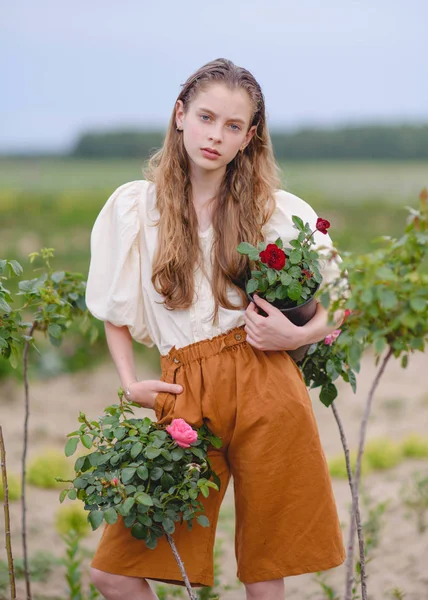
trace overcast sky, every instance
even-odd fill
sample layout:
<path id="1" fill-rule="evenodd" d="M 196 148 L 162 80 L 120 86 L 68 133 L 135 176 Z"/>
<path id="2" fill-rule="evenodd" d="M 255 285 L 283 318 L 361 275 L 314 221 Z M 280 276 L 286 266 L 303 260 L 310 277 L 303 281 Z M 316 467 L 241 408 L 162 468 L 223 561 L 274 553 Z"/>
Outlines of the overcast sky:
<path id="1" fill-rule="evenodd" d="M 2 91 L 0 95 L 0 151 L 69 150 L 80 133 L 90 129 L 113 129 L 132 126 L 165 128 L 182 83 L 198 67 L 214 58 L 226 57 L 250 70 L 260 82 L 266 99 L 269 122 L 272 128 L 368 122 L 403 122 L 428 121 L 428 95 L 427 40 L 428 0 L 213 0 L 120 0 L 74 0 L 70 2 L 55 0 L 0 0 L 0 42 Z"/>

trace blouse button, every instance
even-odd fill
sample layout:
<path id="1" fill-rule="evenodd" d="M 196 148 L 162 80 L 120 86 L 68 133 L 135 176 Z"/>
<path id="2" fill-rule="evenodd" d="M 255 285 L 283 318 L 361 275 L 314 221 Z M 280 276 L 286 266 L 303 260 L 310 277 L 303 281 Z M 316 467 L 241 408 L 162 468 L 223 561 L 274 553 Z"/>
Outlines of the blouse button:
<path id="1" fill-rule="evenodd" d="M 180 362 L 178 358 L 176 356 L 173 360 L 174 363 L 179 364 Z"/>
<path id="2" fill-rule="evenodd" d="M 239 341 L 240 340 L 242 339 L 242 335 L 238 333 L 235 334 L 235 339 Z"/>

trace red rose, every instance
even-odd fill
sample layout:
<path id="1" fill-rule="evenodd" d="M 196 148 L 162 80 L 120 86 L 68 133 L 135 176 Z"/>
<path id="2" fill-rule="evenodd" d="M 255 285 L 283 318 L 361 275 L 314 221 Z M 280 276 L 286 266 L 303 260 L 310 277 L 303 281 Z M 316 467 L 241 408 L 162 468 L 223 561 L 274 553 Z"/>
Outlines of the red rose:
<path id="1" fill-rule="evenodd" d="M 306 276 L 308 280 L 311 279 L 312 275 L 310 271 L 306 269 L 302 269 L 302 273 Z"/>
<path id="2" fill-rule="evenodd" d="M 330 227 L 330 222 L 327 220 L 320 218 L 318 218 L 316 224 L 316 229 L 319 231 L 324 234 L 327 234 L 327 229 L 331 228 Z"/>
<path id="3" fill-rule="evenodd" d="M 353 312 L 349 309 L 345 309 L 344 318 L 343 320 L 345 321 L 352 313 Z"/>
<path id="4" fill-rule="evenodd" d="M 283 268 L 286 262 L 286 256 L 283 250 L 279 248 L 276 244 L 268 244 L 265 250 L 260 253 L 260 257 L 261 261 L 269 267 L 274 269 L 279 270 Z"/>

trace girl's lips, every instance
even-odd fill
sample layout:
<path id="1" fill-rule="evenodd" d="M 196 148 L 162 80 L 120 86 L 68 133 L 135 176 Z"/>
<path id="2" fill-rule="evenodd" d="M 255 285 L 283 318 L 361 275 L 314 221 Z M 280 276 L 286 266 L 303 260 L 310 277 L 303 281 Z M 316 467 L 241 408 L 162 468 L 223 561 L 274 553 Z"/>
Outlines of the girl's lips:
<path id="1" fill-rule="evenodd" d="M 220 157 L 220 156 L 216 151 L 212 151 L 206 148 L 202 148 L 201 151 L 204 157 L 208 158 L 209 159 L 214 160 Z"/>

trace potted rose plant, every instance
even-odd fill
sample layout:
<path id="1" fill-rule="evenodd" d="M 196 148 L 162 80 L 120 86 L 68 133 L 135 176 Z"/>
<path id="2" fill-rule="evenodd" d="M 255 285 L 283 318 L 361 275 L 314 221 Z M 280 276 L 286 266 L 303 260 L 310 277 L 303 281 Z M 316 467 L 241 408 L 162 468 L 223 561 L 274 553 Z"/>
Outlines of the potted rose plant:
<path id="1" fill-rule="evenodd" d="M 314 230 L 298 216 L 292 215 L 293 226 L 298 230 L 298 236 L 290 241 L 286 248 L 280 237 L 273 243 L 260 242 L 257 247 L 247 242 L 241 242 L 237 248 L 238 252 L 247 255 L 252 264 L 251 276 L 246 283 L 246 293 L 251 301 L 254 292 L 269 302 L 283 313 L 296 325 L 301 326 L 308 322 L 314 315 L 316 310 L 316 302 L 315 295 L 319 288 L 322 281 L 319 262 L 320 258 L 318 251 L 312 248 L 314 241 L 313 236 L 316 231 L 326 234 L 331 224 L 326 219 L 318 218 Z M 306 345 L 296 350 L 288 352 L 293 358 L 297 362 L 303 359 L 310 345 Z M 260 314 L 267 316 L 259 307 Z"/>

